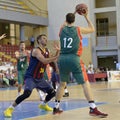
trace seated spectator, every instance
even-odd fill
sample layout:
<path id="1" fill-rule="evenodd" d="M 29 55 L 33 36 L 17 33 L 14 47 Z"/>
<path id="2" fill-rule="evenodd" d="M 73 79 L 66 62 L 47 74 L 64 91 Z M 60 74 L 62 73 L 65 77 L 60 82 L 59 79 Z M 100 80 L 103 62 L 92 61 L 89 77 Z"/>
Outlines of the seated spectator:
<path id="1" fill-rule="evenodd" d="M 2 74 L 3 84 L 9 86 L 9 79 L 7 79 L 6 75 L 6 71 L 2 71 Z"/>
<path id="2" fill-rule="evenodd" d="M 87 71 L 88 74 L 94 74 L 94 69 L 93 71 L 92 67 L 89 67 Z"/>
<path id="3" fill-rule="evenodd" d="M 88 69 L 91 68 L 93 71 L 94 66 L 93 66 L 92 62 L 89 62 Z"/>
<path id="4" fill-rule="evenodd" d="M 95 71 L 95 73 L 101 73 L 101 70 L 98 68 L 96 68 Z"/>
<path id="5" fill-rule="evenodd" d="M 16 74 L 14 73 L 17 73 L 13 71 L 15 70 L 12 70 L 8 69 L 6 73 L 6 77 L 9 81 L 9 85 L 14 86 L 16 82 Z"/>

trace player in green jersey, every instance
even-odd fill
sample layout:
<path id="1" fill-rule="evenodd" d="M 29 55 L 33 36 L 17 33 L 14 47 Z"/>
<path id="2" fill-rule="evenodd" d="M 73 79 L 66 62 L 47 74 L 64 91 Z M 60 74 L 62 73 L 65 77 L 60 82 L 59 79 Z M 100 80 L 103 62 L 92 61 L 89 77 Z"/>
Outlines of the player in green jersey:
<path id="1" fill-rule="evenodd" d="M 71 71 L 72 72 L 74 77 L 75 78 L 77 83 L 82 85 L 85 96 L 88 101 L 89 105 L 90 105 L 90 109 L 89 114 L 92 115 L 96 116 L 105 117 L 109 115 L 104 113 L 103 113 L 99 111 L 98 110 L 95 104 L 93 96 L 91 90 L 90 86 L 89 81 L 85 81 L 82 72 L 80 62 L 80 56 L 82 53 L 82 35 L 80 34 L 86 34 L 94 32 L 94 27 L 89 18 L 87 13 L 83 15 L 88 25 L 89 26 L 85 27 L 74 26 L 75 18 L 75 14 L 71 13 L 68 13 L 66 16 L 66 24 L 64 24 L 60 30 L 60 35 L 59 33 L 60 39 L 60 45 L 61 49 L 60 56 L 58 62 L 59 66 L 60 74 L 61 81 L 56 93 L 55 104 L 55 106 L 53 110 L 53 114 L 59 114 L 63 112 L 60 108 L 59 109 L 61 99 L 63 95 L 65 86 L 69 79 L 69 75 Z"/>
<path id="2" fill-rule="evenodd" d="M 18 97 L 21 93 L 22 87 L 24 83 L 24 75 L 26 70 L 28 66 L 28 64 L 29 60 L 28 62 L 30 55 L 30 51 L 25 49 L 25 45 L 24 41 L 22 41 L 20 42 L 19 51 L 16 51 L 15 54 L 17 60 L 17 64 L 18 78 Z"/>

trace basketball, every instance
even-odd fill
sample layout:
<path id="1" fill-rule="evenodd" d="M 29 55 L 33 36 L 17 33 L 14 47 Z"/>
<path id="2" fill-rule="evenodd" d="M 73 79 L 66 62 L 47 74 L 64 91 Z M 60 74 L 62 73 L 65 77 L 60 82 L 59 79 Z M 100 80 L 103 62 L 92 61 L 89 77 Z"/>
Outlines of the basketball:
<path id="1" fill-rule="evenodd" d="M 86 13 L 88 10 L 88 6 L 85 4 L 84 3 L 76 5 L 76 9 L 75 7 L 76 12 L 80 15 L 82 15 L 86 14 Z"/>

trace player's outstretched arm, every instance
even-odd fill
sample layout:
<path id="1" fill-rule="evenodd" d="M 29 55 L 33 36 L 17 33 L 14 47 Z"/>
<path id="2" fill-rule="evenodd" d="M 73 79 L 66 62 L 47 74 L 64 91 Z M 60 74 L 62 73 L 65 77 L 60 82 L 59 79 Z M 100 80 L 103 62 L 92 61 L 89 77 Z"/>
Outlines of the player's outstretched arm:
<path id="1" fill-rule="evenodd" d="M 85 14 L 84 16 L 87 22 L 88 26 L 86 27 L 81 27 L 80 30 L 81 28 L 81 33 L 84 34 L 86 34 L 91 33 L 95 31 L 95 29 L 91 21 L 88 16 L 88 14 Z"/>
<path id="2" fill-rule="evenodd" d="M 6 37 L 6 34 L 2 34 L 0 37 L 0 40 Z"/>

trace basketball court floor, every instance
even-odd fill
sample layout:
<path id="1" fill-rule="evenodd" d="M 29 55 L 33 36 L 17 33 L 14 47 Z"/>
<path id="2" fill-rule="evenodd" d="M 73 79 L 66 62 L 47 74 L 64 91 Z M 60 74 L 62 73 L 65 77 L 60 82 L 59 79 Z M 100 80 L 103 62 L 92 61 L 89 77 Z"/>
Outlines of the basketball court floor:
<path id="1" fill-rule="evenodd" d="M 13 113 L 13 117 L 11 118 L 5 118 L 3 114 L 3 112 L 15 99 L 17 95 L 17 88 L 0 88 L 0 120 L 101 120 L 99 119 L 108 120 L 120 120 L 120 96 L 120 83 L 119 81 L 111 82 L 103 82 L 105 81 L 101 82 L 91 83 L 92 91 L 93 91 L 97 106 L 98 106 L 99 110 L 100 110 L 109 114 L 107 118 L 100 118 L 92 116 L 89 116 L 89 107 L 87 102 L 84 96 L 83 91 L 80 85 L 72 84 L 69 85 L 68 88 L 70 95 L 69 97 L 64 97 L 62 101 L 61 106 L 64 111 L 62 114 L 58 115 L 53 115 L 52 112 L 47 112 L 38 108 L 39 103 L 40 105 L 39 96 L 36 90 L 34 90 L 31 96 L 26 100 L 16 107 L 14 112 Z M 54 98 L 53 100 L 49 102 L 50 107 L 54 107 Z"/>

